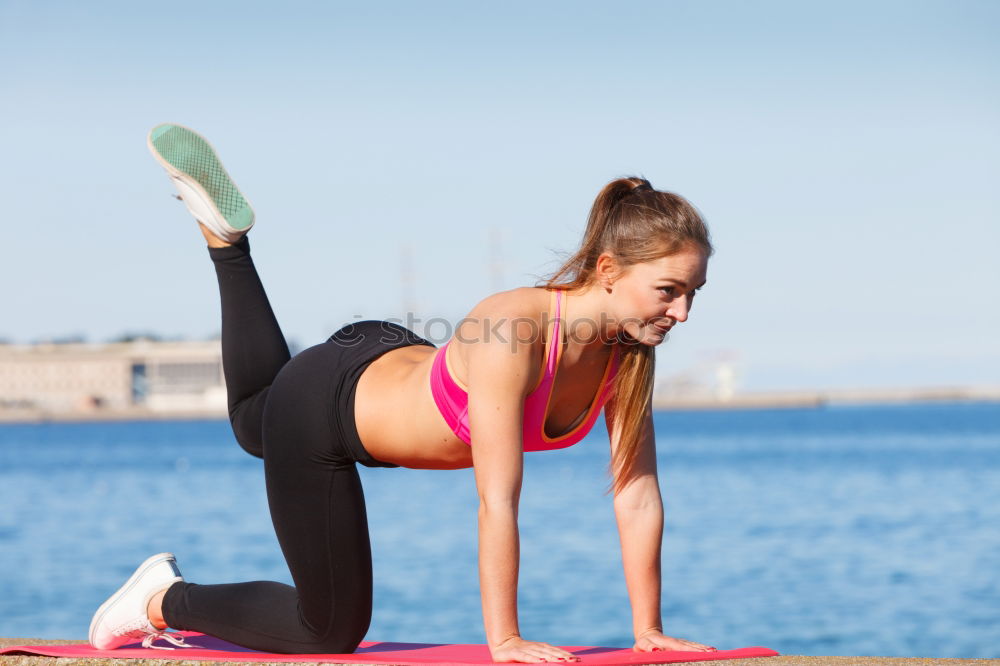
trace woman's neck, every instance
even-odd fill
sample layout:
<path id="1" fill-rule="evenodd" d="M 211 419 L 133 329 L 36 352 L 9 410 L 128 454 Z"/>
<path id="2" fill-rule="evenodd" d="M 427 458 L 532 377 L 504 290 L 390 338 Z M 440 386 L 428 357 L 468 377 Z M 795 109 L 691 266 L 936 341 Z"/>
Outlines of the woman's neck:
<path id="1" fill-rule="evenodd" d="M 596 285 L 563 292 L 563 302 L 561 315 L 564 334 L 572 344 L 587 348 L 599 348 L 614 342 L 619 331 L 619 327 L 608 310 L 609 303 L 606 291 Z"/>

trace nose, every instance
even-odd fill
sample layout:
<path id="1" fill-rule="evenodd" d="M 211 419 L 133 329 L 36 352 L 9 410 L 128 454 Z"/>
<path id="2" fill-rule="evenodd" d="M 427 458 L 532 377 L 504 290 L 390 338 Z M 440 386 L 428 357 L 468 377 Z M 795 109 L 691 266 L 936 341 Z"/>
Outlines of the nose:
<path id="1" fill-rule="evenodd" d="M 690 300 L 686 297 L 681 298 L 675 298 L 670 304 L 667 310 L 666 315 L 674 319 L 677 323 L 684 322 L 687 320 L 690 307 Z"/>

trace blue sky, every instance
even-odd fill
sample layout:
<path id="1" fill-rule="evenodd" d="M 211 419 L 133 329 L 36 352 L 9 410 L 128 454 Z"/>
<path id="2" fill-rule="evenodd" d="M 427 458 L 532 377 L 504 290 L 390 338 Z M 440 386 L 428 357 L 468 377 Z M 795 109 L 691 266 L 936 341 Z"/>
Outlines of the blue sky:
<path id="1" fill-rule="evenodd" d="M 0 2 L 0 85 L 2 105 L 0 191 L 4 207 L 0 278 L 5 286 L 0 336 L 15 343 L 78 334 L 100 341 L 130 330 L 202 338 L 218 331 L 217 287 L 197 231 L 145 147 L 145 132 L 160 121 L 187 124 L 209 137 L 258 213 L 251 240 L 260 271 L 287 336 L 299 346 L 312 345 L 352 318 L 402 317 L 408 299 L 417 317 L 458 319 L 493 289 L 532 284 L 578 243 L 592 197 L 612 177 L 637 173 L 690 199 L 707 217 L 718 249 L 692 319 L 676 329 L 657 357 L 661 373 L 680 372 L 723 354 L 738 358 L 743 387 L 751 389 L 999 384 L 1000 192 L 1000 5 L 994 2 L 552 2 L 355 2 Z M 491 268 L 490 239 L 500 239 L 501 272 Z"/>

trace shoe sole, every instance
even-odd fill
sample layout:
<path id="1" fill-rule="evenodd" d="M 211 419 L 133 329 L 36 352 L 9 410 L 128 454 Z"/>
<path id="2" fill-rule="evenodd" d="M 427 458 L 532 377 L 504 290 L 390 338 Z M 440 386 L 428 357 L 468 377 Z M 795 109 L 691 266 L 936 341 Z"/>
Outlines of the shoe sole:
<path id="1" fill-rule="evenodd" d="M 95 630 L 107 612 L 122 596 L 133 588 L 147 571 L 153 567 L 169 560 L 175 560 L 174 555 L 170 553 L 161 553 L 147 558 L 135 571 L 129 579 L 108 599 L 99 607 L 91 621 L 88 633 L 88 640 L 93 647 L 95 637 Z M 180 575 L 175 563 L 173 567 L 176 575 Z"/>
<path id="2" fill-rule="evenodd" d="M 162 124 L 153 128 L 148 135 L 147 144 L 154 157 L 174 177 L 185 176 L 203 190 L 205 197 L 213 203 L 220 214 L 235 232 L 243 232 L 253 225 L 254 213 L 246 199 L 229 176 L 208 141 L 196 132 L 186 127 L 173 124 Z"/>

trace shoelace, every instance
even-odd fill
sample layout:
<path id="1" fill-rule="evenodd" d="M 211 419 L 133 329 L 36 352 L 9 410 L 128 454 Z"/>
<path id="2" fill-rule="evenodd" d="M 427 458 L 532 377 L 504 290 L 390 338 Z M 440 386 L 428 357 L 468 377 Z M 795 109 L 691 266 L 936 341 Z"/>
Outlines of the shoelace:
<path id="1" fill-rule="evenodd" d="M 153 645 L 153 642 L 161 638 L 177 647 L 188 648 L 195 647 L 184 642 L 183 638 L 171 633 L 161 630 L 154 629 L 150 631 L 151 626 L 148 620 L 144 618 L 137 618 L 137 619 L 118 628 L 115 632 L 116 635 L 138 638 L 139 636 L 143 637 L 141 645 L 145 648 L 168 650 L 172 650 L 176 648 L 170 647 Z"/>
<path id="2" fill-rule="evenodd" d="M 142 645 L 144 648 L 148 648 L 166 650 L 172 650 L 176 648 L 172 647 L 153 645 L 153 642 L 159 639 L 163 639 L 177 647 L 184 648 L 190 648 L 195 647 L 183 641 L 183 637 L 179 637 L 174 634 L 163 631 L 158 631 L 155 633 L 149 633 L 143 638 Z"/>

